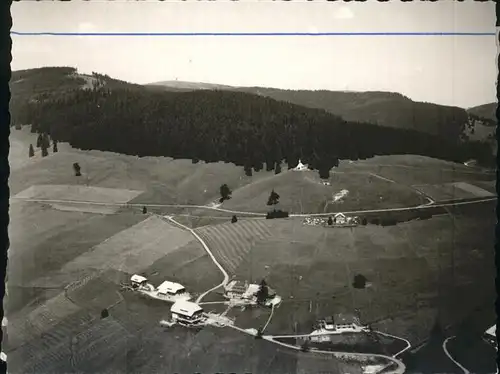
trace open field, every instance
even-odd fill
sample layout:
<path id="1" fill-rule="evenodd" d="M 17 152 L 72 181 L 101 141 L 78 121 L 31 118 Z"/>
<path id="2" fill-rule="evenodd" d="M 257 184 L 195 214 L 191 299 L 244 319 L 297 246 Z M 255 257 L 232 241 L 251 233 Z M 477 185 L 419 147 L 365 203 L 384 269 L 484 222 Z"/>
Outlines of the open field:
<path id="1" fill-rule="evenodd" d="M 18 372 L 179 372 L 319 373 L 361 373 L 360 367 L 329 358 L 296 352 L 225 329 L 206 328 L 200 332 L 160 328 L 157 321 L 168 316 L 169 304 L 120 289 L 120 282 L 127 281 L 132 273 L 142 273 L 156 286 L 164 280 L 178 281 L 196 295 L 220 283 L 223 276 L 192 234 L 157 217 L 145 215 L 134 209 L 63 204 L 46 204 L 12 199 L 9 262 L 9 360 L 14 373 Z M 310 333 L 314 322 L 326 315 L 358 309 L 363 323 L 371 323 L 374 328 L 407 338 L 414 344 L 426 339 L 439 311 L 443 324 L 458 323 L 494 297 L 493 235 L 495 202 L 444 209 L 441 216 L 384 227 L 372 225 L 337 230 L 302 225 L 302 219 L 269 220 L 239 217 L 236 224 L 229 223 L 232 214 L 193 208 L 152 207 L 148 212 L 197 215 L 180 221 L 196 229 L 226 270 L 238 278 L 257 282 L 264 278 L 283 298 L 265 332 L 269 334 Z M 317 172 L 254 173 L 253 177 L 245 177 L 242 168 L 222 163 L 209 164 L 163 158 L 141 158 L 94 151 L 77 151 L 62 143 L 57 154 L 16 164 L 11 179 L 12 192 L 71 200 L 172 204 L 206 204 L 218 198 L 220 185 L 227 182 L 234 194 L 222 207 L 267 212 L 266 202 L 272 187 L 281 195 L 281 206 L 296 212 L 324 212 L 326 200 L 343 188 L 350 191 L 343 203 L 327 206 L 331 211 L 412 206 L 428 202 L 411 185 L 439 185 L 462 182 L 494 192 L 491 175 L 482 175 L 465 166 L 411 156 L 390 156 L 352 163 L 342 161 L 331 177 L 331 187 L 318 184 Z M 240 327 L 261 327 L 267 322 L 270 309 L 233 309 L 229 313 Z M 354 274 L 364 274 L 370 284 L 365 290 L 352 287 Z M 36 135 L 13 130 L 13 138 L 22 145 Z M 84 176 L 75 178 L 71 164 L 79 161 Z M 213 291 L 204 301 L 221 300 L 221 296 Z M 100 310 L 109 307 L 110 317 L 100 320 Z M 11 157 L 23 157 L 18 148 Z M 476 196 L 479 190 L 461 190 Z"/>
<path id="2" fill-rule="evenodd" d="M 305 227 L 297 220 L 284 220 L 273 223 L 270 239 L 257 242 L 235 271 L 236 277 L 258 281 L 263 278 L 284 298 L 283 304 L 277 309 L 268 327 L 267 333 L 309 333 L 315 319 L 339 312 L 349 312 L 359 308 L 363 322 L 372 324 L 380 330 L 408 338 L 414 344 L 426 337 L 437 315 L 437 308 L 441 308 L 442 323 L 457 323 L 489 296 L 494 296 L 493 240 L 494 215 L 481 221 L 474 217 L 458 215 L 453 218 L 445 216 L 388 227 L 368 226 L 342 230 L 326 230 L 316 227 Z M 372 285 L 365 289 L 355 289 L 351 286 L 355 274 L 364 274 Z M 467 306 L 461 302 L 465 297 L 468 301 Z"/>
<path id="3" fill-rule="evenodd" d="M 209 247 L 214 249 L 214 255 L 221 259 L 221 264 L 228 272 L 233 273 L 240 263 L 248 254 L 255 243 L 268 238 L 272 235 L 267 222 L 263 220 L 242 220 L 235 223 L 227 223 L 209 226 L 198 229 L 197 232 L 207 244 Z"/>
<path id="4" fill-rule="evenodd" d="M 280 195 L 280 202 L 277 206 L 292 213 L 321 213 L 330 211 L 335 212 L 344 210 L 365 209 L 374 209 L 382 207 L 392 207 L 413 206 L 428 202 L 411 188 L 387 181 L 369 174 L 357 173 L 332 172 L 330 179 L 331 186 L 322 185 L 317 172 L 309 171 L 296 172 L 292 171 L 285 171 L 278 175 L 250 184 L 233 191 L 232 199 L 225 202 L 222 207 L 226 209 L 246 211 L 266 212 L 271 209 L 267 204 L 269 195 L 273 189 Z M 348 190 L 349 194 L 338 202 L 327 203 L 333 200 L 333 196 L 342 190 Z"/>
<path id="5" fill-rule="evenodd" d="M 457 199 L 478 198 L 486 198 L 494 196 L 496 194 L 475 184 L 463 182 L 455 182 L 453 183 L 447 183 L 439 185 L 418 185 L 412 186 L 415 188 L 429 196 L 436 201 L 444 201 Z"/>
<path id="6" fill-rule="evenodd" d="M 14 196 L 17 199 L 61 200 L 69 201 L 69 203 L 64 202 L 58 203 L 49 203 L 54 209 L 70 211 L 77 211 L 93 213 L 109 214 L 116 213 L 120 208 L 120 206 L 110 206 L 86 205 L 70 202 L 89 202 L 119 204 L 125 204 L 142 193 L 142 191 L 138 191 L 110 188 L 95 187 L 76 185 L 39 185 L 32 186 Z"/>

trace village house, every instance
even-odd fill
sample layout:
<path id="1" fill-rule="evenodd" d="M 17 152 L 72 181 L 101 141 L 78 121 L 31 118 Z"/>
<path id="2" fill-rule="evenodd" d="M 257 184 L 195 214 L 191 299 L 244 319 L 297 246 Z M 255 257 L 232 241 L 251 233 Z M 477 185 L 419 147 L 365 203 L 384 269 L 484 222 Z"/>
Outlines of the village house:
<path id="1" fill-rule="evenodd" d="M 193 302 L 184 300 L 180 300 L 175 302 L 172 306 L 170 311 L 171 311 L 172 320 L 178 324 L 190 327 L 191 326 L 197 326 L 201 324 L 204 320 L 203 308 L 197 304 Z"/>
<path id="2" fill-rule="evenodd" d="M 147 284 L 147 278 L 144 277 L 136 274 L 133 274 L 131 278 L 131 283 L 133 288 L 145 287 Z"/>
<path id="3" fill-rule="evenodd" d="M 358 318 L 351 314 L 337 314 L 333 316 L 329 316 L 323 319 L 318 321 L 318 328 L 311 333 L 311 340 L 320 342 L 328 340 L 327 334 L 357 333 L 367 331 L 367 327 L 362 325 Z"/>
<path id="4" fill-rule="evenodd" d="M 186 298 L 188 294 L 186 288 L 182 285 L 176 282 L 164 281 L 164 282 L 160 284 L 157 288 L 157 292 L 159 296 L 175 297 L 186 296 Z"/>
<path id="5" fill-rule="evenodd" d="M 257 294 L 260 288 L 260 284 L 248 284 L 248 282 L 234 280 L 229 282 L 225 288 L 224 296 L 228 299 L 238 300 L 245 301 L 252 303 L 256 303 L 257 299 Z M 268 286 L 268 299 L 276 298 L 276 292 Z"/>

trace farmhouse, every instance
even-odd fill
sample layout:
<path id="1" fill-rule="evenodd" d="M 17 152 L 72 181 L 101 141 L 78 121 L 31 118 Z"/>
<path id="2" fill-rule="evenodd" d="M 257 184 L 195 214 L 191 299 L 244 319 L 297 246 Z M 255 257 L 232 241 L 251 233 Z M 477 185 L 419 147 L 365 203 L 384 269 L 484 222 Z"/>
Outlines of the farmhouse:
<path id="1" fill-rule="evenodd" d="M 176 302 L 172 305 L 171 310 L 172 320 L 175 322 L 185 326 L 196 326 L 203 322 L 204 318 L 203 312 L 203 308 L 196 303 L 184 300 L 181 300 Z"/>
<path id="2" fill-rule="evenodd" d="M 257 294 L 260 288 L 260 284 L 250 284 L 245 281 L 245 282 L 234 280 L 229 282 L 225 288 L 224 296 L 228 299 L 241 303 L 256 304 L 257 302 Z M 267 306 L 275 305 L 281 303 L 281 298 L 277 296 L 275 291 L 268 286 L 267 285 L 268 295 L 267 300 L 265 304 Z"/>
<path id="3" fill-rule="evenodd" d="M 342 213 L 336 213 L 333 218 L 333 222 L 337 224 L 344 224 L 348 223 L 348 218 Z"/>
<path id="4" fill-rule="evenodd" d="M 157 288 L 157 293 L 161 296 L 168 296 L 173 297 L 186 295 L 187 293 L 185 287 L 180 284 L 175 282 L 165 281 L 164 282 L 160 284 Z"/>
<path id="5" fill-rule="evenodd" d="M 147 278 L 144 277 L 136 274 L 133 274 L 131 278 L 131 283 L 133 288 L 137 288 L 146 286 L 147 282 Z"/>
<path id="6" fill-rule="evenodd" d="M 358 318 L 351 314 L 337 314 L 334 316 L 329 316 L 323 319 L 318 321 L 319 329 L 314 332 L 317 333 L 332 333 L 336 334 L 345 333 L 354 333 L 366 331 L 368 329 L 362 325 Z"/>

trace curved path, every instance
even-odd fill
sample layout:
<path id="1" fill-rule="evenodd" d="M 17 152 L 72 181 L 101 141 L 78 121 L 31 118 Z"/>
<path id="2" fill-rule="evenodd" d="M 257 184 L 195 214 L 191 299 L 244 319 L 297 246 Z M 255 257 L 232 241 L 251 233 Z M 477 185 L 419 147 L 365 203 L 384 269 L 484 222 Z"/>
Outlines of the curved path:
<path id="1" fill-rule="evenodd" d="M 214 263 L 219 269 L 223 275 L 223 281 L 218 285 L 208 290 L 203 293 L 197 298 L 196 303 L 200 303 L 204 297 L 213 291 L 221 287 L 225 287 L 230 279 L 228 274 L 214 256 L 207 245 L 199 235 L 193 229 L 186 226 L 176 221 L 170 216 L 164 216 L 164 218 L 168 220 L 182 228 L 191 232 L 191 233 L 201 244 Z"/>
<path id="2" fill-rule="evenodd" d="M 406 368 L 403 362 L 392 357 L 378 354 L 360 353 L 355 353 L 339 351 L 326 351 L 313 349 L 309 352 L 330 355 L 340 359 L 350 358 L 351 359 L 381 358 L 385 360 L 390 361 L 398 366 L 392 371 L 386 373 L 399 374 L 403 374 Z M 275 340 L 279 336 L 269 335 L 262 335 L 262 339 L 281 346 L 298 351 L 300 351 L 301 347 L 285 343 Z M 250 335 L 255 336 L 253 332 L 231 325 L 226 326 Z M 303 335 L 285 335 L 281 337 L 285 337 L 292 338 L 305 336 Z"/>
<path id="3" fill-rule="evenodd" d="M 394 339 L 400 340 L 404 341 L 407 345 L 404 349 L 393 355 L 394 358 L 400 355 L 411 348 L 412 347 L 410 342 L 406 339 L 393 335 L 379 331 L 373 331 L 376 333 L 393 338 Z"/>
<path id="4" fill-rule="evenodd" d="M 454 336 L 453 336 L 445 339 L 442 345 L 443 350 L 447 357 L 458 367 L 462 370 L 464 374 L 470 374 L 470 372 L 463 366 L 457 361 L 454 359 L 447 349 L 447 347 L 446 347 L 449 340 L 451 340 L 456 337 Z"/>

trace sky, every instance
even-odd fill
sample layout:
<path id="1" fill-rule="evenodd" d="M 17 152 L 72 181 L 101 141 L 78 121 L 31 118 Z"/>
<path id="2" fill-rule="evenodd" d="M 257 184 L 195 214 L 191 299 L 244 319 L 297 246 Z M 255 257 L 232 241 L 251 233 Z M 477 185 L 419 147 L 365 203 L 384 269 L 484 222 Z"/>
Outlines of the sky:
<path id="1" fill-rule="evenodd" d="M 13 36 L 12 69 L 16 70 L 47 66 L 73 66 L 83 73 L 97 71 L 118 79 L 141 84 L 169 80 L 189 81 L 244 86 L 259 86 L 292 89 L 318 89 L 360 91 L 386 91 L 399 92 L 415 100 L 467 108 L 496 101 L 497 57 L 496 36 L 201 36 Z M 13 32 L 109 32 L 113 33 L 156 32 L 460 32 L 495 32 L 495 2 L 483 2 L 443 0 L 433 3 L 418 1 L 407 3 L 393 1 L 385 3 L 374 2 L 358 3 L 311 1 L 278 2 L 262 1 L 214 2 L 189 0 L 184 2 L 126 1 L 14 2 L 12 6 Z"/>

